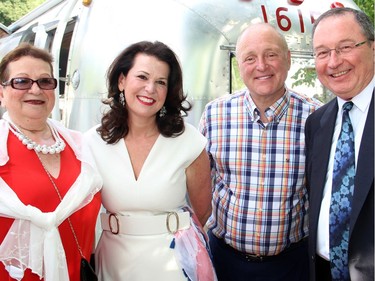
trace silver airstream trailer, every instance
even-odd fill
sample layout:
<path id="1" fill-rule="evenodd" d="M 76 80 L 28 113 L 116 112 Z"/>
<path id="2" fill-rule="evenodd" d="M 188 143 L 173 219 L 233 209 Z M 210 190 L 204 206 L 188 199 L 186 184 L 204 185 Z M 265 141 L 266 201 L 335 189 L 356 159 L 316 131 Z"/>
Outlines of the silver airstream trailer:
<path id="1" fill-rule="evenodd" d="M 16 22 L 7 27 L 0 25 L 0 58 L 21 42 L 30 42 L 51 52 L 55 59 L 55 77 L 59 77 L 59 86 L 56 93 L 59 97 L 52 117 L 60 120 L 70 128 L 84 131 L 99 122 L 103 106 L 100 99 L 106 97 L 105 76 L 106 71 L 113 58 L 126 46 L 140 40 L 162 41 L 170 46 L 178 55 L 183 67 L 185 91 L 194 108 L 187 118 L 189 122 L 196 125 L 207 102 L 236 88 L 234 47 L 238 34 L 253 21 L 268 22 L 277 27 L 287 38 L 294 59 L 311 59 L 311 28 L 314 21 L 322 12 L 336 6 L 358 8 L 351 0 L 336 2 L 329 0 L 180 0 L 49 0 Z"/>

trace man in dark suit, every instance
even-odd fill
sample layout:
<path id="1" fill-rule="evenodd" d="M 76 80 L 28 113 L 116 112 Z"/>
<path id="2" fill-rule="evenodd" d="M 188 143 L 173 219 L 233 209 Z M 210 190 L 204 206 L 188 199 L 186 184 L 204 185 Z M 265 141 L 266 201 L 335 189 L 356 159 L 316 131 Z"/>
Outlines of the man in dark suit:
<path id="1" fill-rule="evenodd" d="M 313 31 L 313 45 L 317 75 L 322 84 L 335 94 L 336 98 L 310 115 L 306 122 L 306 153 L 307 185 L 310 199 L 309 220 L 310 229 L 309 233 L 310 275 L 311 281 L 337 280 L 368 281 L 374 281 L 374 87 L 375 83 L 374 74 L 374 29 L 370 20 L 363 12 L 347 8 L 334 8 L 321 15 L 314 24 Z M 349 113 L 354 133 L 355 168 L 354 187 L 350 202 L 351 210 L 349 217 L 347 236 L 342 233 L 335 233 L 340 239 L 344 239 L 347 248 L 334 257 L 335 250 L 330 250 L 330 237 L 336 236 L 329 231 L 330 225 L 332 204 L 331 191 L 333 187 L 332 181 L 338 178 L 333 176 L 335 151 L 341 129 L 343 110 L 343 103 L 350 101 L 354 104 Z M 340 276 L 336 260 L 337 256 L 344 259 L 347 255 L 347 260 L 342 262 L 343 268 L 341 273 L 347 273 L 346 277 Z"/>

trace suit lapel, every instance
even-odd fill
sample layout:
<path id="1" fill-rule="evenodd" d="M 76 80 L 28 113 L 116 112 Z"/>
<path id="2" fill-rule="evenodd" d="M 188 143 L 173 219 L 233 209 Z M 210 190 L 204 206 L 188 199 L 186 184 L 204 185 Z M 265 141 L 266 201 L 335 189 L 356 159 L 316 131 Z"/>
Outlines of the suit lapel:
<path id="1" fill-rule="evenodd" d="M 320 186 L 324 188 L 331 147 L 332 138 L 336 119 L 336 115 L 338 110 L 337 103 L 336 99 L 327 106 L 327 107 L 320 121 L 320 127 L 315 137 L 314 145 L 315 149 L 314 162 L 319 164 L 315 166 L 315 170 L 313 173 L 313 177 L 316 177 L 317 183 L 316 181 L 317 186 Z"/>
<path id="2" fill-rule="evenodd" d="M 354 193 L 353 200 L 351 218 L 351 222 L 355 222 L 371 188 L 373 184 L 374 180 L 374 94 L 373 94 L 368 114 L 366 121 L 362 138 L 360 148 L 357 164 Z"/>
<path id="3" fill-rule="evenodd" d="M 332 139 L 336 118 L 337 110 L 338 112 L 337 100 L 335 99 L 328 104 L 326 109 L 322 115 L 320 122 L 319 127 L 313 141 L 314 153 L 311 160 L 316 164 L 312 167 L 311 176 L 310 194 L 312 202 L 316 202 L 316 204 L 310 204 L 311 211 L 311 215 L 318 215 L 320 211 L 321 203 L 323 195 L 323 191 L 325 186 L 326 177 L 329 160 Z"/>

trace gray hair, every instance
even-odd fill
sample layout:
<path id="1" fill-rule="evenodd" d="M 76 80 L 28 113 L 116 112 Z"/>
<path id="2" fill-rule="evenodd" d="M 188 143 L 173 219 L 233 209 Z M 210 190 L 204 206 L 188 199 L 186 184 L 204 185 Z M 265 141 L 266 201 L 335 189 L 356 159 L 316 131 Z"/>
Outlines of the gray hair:
<path id="1" fill-rule="evenodd" d="M 344 16 L 348 14 L 352 14 L 359 25 L 361 29 L 363 34 L 367 39 L 369 41 L 374 41 L 374 29 L 373 24 L 370 19 L 363 11 L 354 9 L 352 8 L 344 7 L 346 8 L 334 8 L 327 11 L 320 15 L 316 21 L 314 23 L 312 31 L 312 37 L 314 37 L 314 35 L 316 28 L 322 20 L 331 17 L 340 16 Z"/>

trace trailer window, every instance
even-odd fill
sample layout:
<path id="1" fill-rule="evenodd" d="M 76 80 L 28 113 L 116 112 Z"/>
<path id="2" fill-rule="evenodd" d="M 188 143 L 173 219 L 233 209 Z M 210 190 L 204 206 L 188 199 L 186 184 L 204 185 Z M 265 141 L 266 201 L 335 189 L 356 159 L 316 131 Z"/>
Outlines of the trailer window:
<path id="1" fill-rule="evenodd" d="M 245 87 L 245 86 L 240 76 L 239 71 L 237 60 L 233 52 L 231 52 L 230 59 L 231 68 L 230 75 L 230 93 L 233 93 Z"/>
<path id="2" fill-rule="evenodd" d="M 60 98 L 63 98 L 65 93 L 65 85 L 67 76 L 67 72 L 69 53 L 70 48 L 73 35 L 74 28 L 76 23 L 75 19 L 67 23 L 63 38 L 61 44 L 60 53 L 59 64 L 60 62 L 59 69 L 59 76 L 60 84 L 59 82 L 60 88 L 59 86 L 60 94 Z"/>

